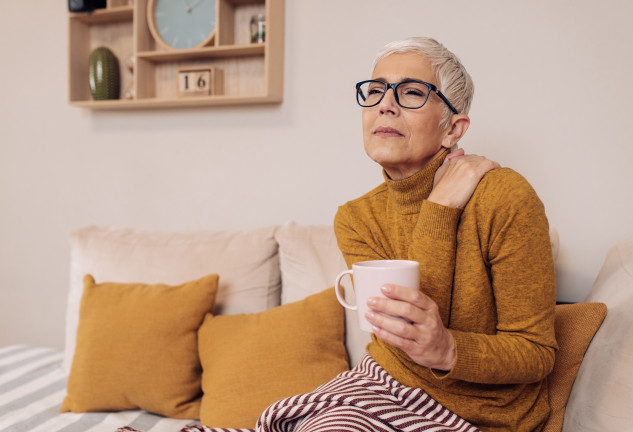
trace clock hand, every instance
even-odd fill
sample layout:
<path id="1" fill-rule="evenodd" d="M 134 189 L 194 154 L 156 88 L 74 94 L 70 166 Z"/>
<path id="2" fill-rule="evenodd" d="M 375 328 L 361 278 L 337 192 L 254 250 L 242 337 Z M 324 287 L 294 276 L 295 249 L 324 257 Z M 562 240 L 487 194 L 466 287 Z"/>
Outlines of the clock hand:
<path id="1" fill-rule="evenodd" d="M 186 0 L 182 0 L 183 4 L 185 7 L 186 12 L 189 13 L 192 11 L 192 7 L 187 4 Z"/>
<path id="2" fill-rule="evenodd" d="M 201 1 L 202 0 L 196 0 L 192 5 L 190 8 L 191 9 L 195 8 Z"/>

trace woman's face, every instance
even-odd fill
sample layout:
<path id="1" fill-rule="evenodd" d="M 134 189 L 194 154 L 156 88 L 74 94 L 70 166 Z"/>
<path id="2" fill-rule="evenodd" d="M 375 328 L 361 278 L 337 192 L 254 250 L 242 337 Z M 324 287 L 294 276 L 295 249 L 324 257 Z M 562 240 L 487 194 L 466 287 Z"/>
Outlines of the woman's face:
<path id="1" fill-rule="evenodd" d="M 407 178 L 419 171 L 446 149 L 452 147 L 447 129 L 440 129 L 440 123 L 443 113 L 443 101 L 435 94 L 431 94 L 423 107 L 416 109 L 405 109 L 397 104 L 393 91 L 388 90 L 380 103 L 373 107 L 363 108 L 362 117 L 365 150 L 369 157 L 382 166 L 390 177 L 395 180 Z M 378 79 L 390 83 L 396 83 L 409 79 L 419 80 L 438 85 L 430 63 L 424 56 L 412 53 L 391 54 L 377 63 L 371 79 Z"/>

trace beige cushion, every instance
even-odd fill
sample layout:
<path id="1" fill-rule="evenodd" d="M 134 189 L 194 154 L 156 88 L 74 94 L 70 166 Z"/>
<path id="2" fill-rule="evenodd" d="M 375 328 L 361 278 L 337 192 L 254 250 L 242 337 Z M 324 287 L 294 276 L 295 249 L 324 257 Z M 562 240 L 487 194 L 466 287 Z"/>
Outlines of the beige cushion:
<path id="1" fill-rule="evenodd" d="M 106 282 L 97 284 L 91 275 L 84 277 L 85 288 L 82 296 L 75 354 L 61 411 L 66 412 L 113 411 L 142 409 L 168 417 L 191 419 L 199 419 L 201 388 L 201 368 L 198 352 L 198 330 L 206 316 L 213 308 L 218 285 L 218 275 L 214 274 L 176 286 L 130 283 L 126 284 Z"/>
<path id="2" fill-rule="evenodd" d="M 282 284 L 282 305 L 302 299 L 308 295 L 320 292 L 328 287 L 332 287 L 338 274 L 348 268 L 338 246 L 332 225 L 312 226 L 301 226 L 291 222 L 277 229 L 275 237 L 279 244 L 279 254 Z M 361 331 L 358 325 L 357 312 L 345 309 L 346 346 L 350 359 L 350 367 L 356 366 L 365 354 L 367 345 L 371 340 L 369 333 Z M 350 289 L 345 290 L 347 301 L 354 305 L 353 290 L 348 282 Z"/>
<path id="3" fill-rule="evenodd" d="M 543 432 L 560 432 L 563 424 L 565 409 L 572 386 L 586 350 L 607 313 L 607 309 L 605 303 L 579 303 L 573 304 L 557 305 L 555 313 L 555 332 L 559 347 L 556 356 L 553 370 L 549 377 L 549 393 L 551 413 Z"/>
<path id="4" fill-rule="evenodd" d="M 258 314 L 223 316 L 207 316 L 199 332 L 199 351 L 203 369 L 202 378 L 203 394 L 200 419 L 204 425 L 229 428 L 254 428 L 257 420 L 266 407 L 283 398 L 310 391 L 348 369 L 348 360 L 344 344 L 344 315 L 332 288 L 299 301 L 283 305 Z"/>
<path id="5" fill-rule="evenodd" d="M 585 432 L 620 431 L 631 430 L 633 423 L 633 270 L 633 241 L 618 243 L 608 251 L 605 262 L 586 299 L 587 302 L 604 302 L 608 308 L 608 313 L 600 329 L 596 334 L 587 351 L 578 373 L 568 401 L 563 428 L 563 432 Z"/>
<path id="6" fill-rule="evenodd" d="M 69 372 L 75 347 L 80 301 L 83 289 L 83 279 L 86 274 L 92 274 L 97 281 L 160 283 L 175 285 L 213 273 L 220 274 L 220 283 L 216 300 L 215 314 L 251 313 L 259 312 L 280 304 L 280 280 L 277 244 L 274 238 L 275 227 L 238 231 L 211 231 L 187 233 L 164 233 L 91 226 L 75 231 L 70 238 L 71 253 L 70 290 L 68 298 L 66 318 L 66 340 L 64 367 Z"/>

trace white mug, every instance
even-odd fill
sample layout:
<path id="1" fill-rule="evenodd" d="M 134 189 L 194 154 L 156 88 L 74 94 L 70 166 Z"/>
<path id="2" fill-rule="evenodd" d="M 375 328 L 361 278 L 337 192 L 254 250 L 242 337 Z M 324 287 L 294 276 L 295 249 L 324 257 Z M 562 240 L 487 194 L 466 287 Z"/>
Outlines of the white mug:
<path id="1" fill-rule="evenodd" d="M 352 265 L 352 269 L 341 272 L 337 277 L 335 283 L 335 290 L 338 300 L 345 308 L 357 311 L 360 327 L 362 331 L 372 332 L 372 325 L 366 320 L 365 315 L 368 309 L 367 300 L 371 297 L 387 297 L 381 292 L 381 287 L 386 284 L 393 284 L 419 290 L 419 263 L 415 261 L 401 260 L 376 260 L 359 262 Z M 353 284 L 356 301 L 356 305 L 351 305 L 347 303 L 340 290 L 340 283 L 343 277 L 348 274 L 353 276 Z"/>

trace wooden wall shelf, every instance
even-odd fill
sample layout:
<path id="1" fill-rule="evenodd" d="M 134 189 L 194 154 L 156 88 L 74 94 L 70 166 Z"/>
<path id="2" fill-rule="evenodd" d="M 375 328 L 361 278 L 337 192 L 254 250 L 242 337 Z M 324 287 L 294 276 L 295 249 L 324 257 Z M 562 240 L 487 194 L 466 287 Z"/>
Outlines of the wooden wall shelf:
<path id="1" fill-rule="evenodd" d="M 133 0 L 133 7 L 125 0 L 108 0 L 108 7 L 89 13 L 69 13 L 69 103 L 73 106 L 92 109 L 114 110 L 281 103 L 283 95 L 284 0 L 216 0 L 216 36 L 209 46 L 194 49 L 168 50 L 154 40 L 148 26 L 147 15 L 147 0 Z M 89 85 L 89 56 L 94 49 L 105 45 L 115 54 L 119 61 L 121 76 L 121 98 L 113 100 L 93 100 Z M 183 68 L 206 66 L 220 70 L 223 76 L 222 87 L 209 96 L 178 96 L 178 70 Z M 262 13 L 266 15 L 266 40 L 262 43 L 251 43 L 249 25 L 251 16 Z M 125 98 L 130 89 L 133 89 L 132 98 Z M 133 64 L 133 70 L 129 71 L 128 64 Z"/>
<path id="2" fill-rule="evenodd" d="M 132 6 L 114 6 L 103 9 L 98 9 L 90 13 L 70 13 L 69 18 L 73 20 L 77 20 L 81 22 L 89 24 L 110 23 L 121 21 L 129 21 L 133 20 L 134 10 Z"/>
<path id="3" fill-rule="evenodd" d="M 137 57 L 149 60 L 157 63 L 162 62 L 168 62 L 184 60 L 196 58 L 231 57 L 238 57 L 259 55 L 264 56 L 266 51 L 264 44 L 252 44 L 248 45 L 234 45 L 214 47 L 209 47 L 186 50 L 155 52 L 157 51 L 146 51 L 137 53 Z"/>

